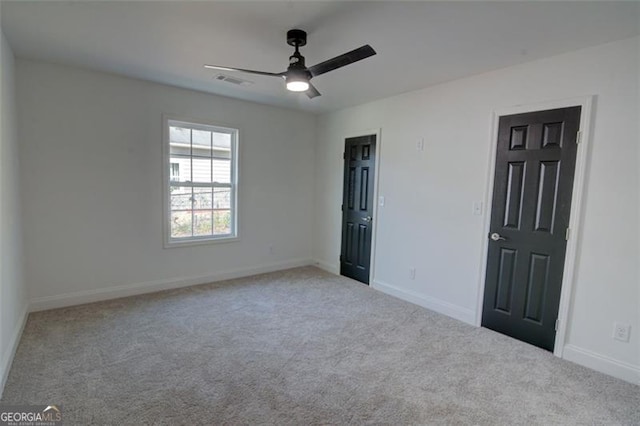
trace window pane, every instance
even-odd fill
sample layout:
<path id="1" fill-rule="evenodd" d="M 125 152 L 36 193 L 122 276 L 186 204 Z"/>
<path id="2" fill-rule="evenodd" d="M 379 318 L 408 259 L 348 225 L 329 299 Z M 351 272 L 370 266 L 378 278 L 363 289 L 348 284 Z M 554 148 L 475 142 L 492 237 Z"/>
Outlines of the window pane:
<path id="1" fill-rule="evenodd" d="M 213 207 L 215 209 L 230 209 L 231 205 L 231 188 L 214 188 L 214 192 Z"/>
<path id="2" fill-rule="evenodd" d="M 214 149 L 218 149 L 223 150 L 230 151 L 231 145 L 231 135 L 228 133 L 222 133 L 212 132 L 213 140 L 213 145 Z"/>
<path id="3" fill-rule="evenodd" d="M 170 141 L 175 142 L 190 143 L 190 137 L 191 137 L 189 128 L 178 127 L 174 126 L 170 126 Z"/>
<path id="4" fill-rule="evenodd" d="M 212 157 L 211 138 L 211 132 L 198 130 L 192 130 L 193 138 L 192 155 L 196 156 L 207 157 Z"/>
<path id="5" fill-rule="evenodd" d="M 231 163 L 230 159 L 225 159 L 213 158 L 213 181 L 221 183 L 231 183 Z"/>
<path id="6" fill-rule="evenodd" d="M 231 214 L 230 210 L 215 210 L 213 213 L 214 228 L 213 231 L 214 235 L 231 234 Z"/>
<path id="7" fill-rule="evenodd" d="M 187 128 L 178 127 L 170 126 L 170 153 L 173 154 L 191 155 L 191 130 Z"/>
<path id="8" fill-rule="evenodd" d="M 193 209 L 198 210 L 202 209 L 209 210 L 212 208 L 212 188 L 194 188 L 193 190 L 194 194 Z"/>
<path id="9" fill-rule="evenodd" d="M 192 141 L 194 145 L 201 147 L 210 148 L 211 146 L 211 131 L 198 130 L 194 129 L 192 131 Z"/>
<path id="10" fill-rule="evenodd" d="M 185 210 L 192 210 L 192 188 L 188 187 L 184 187 L 170 186 L 171 208 L 172 211 Z"/>
<path id="11" fill-rule="evenodd" d="M 191 180 L 191 162 L 190 158 L 179 157 L 171 156 L 170 159 L 169 171 L 170 175 L 170 180 L 174 182 L 187 182 Z"/>
<path id="12" fill-rule="evenodd" d="M 180 167 L 179 163 L 175 162 L 171 162 L 170 165 L 170 180 L 173 181 L 179 181 L 180 179 Z"/>
<path id="13" fill-rule="evenodd" d="M 187 211 L 180 211 L 172 212 L 171 217 L 171 238 L 177 238 L 192 237 L 192 214 L 191 210 Z"/>
<path id="14" fill-rule="evenodd" d="M 194 236 L 212 235 L 212 210 L 198 210 L 194 212 Z"/>
<path id="15" fill-rule="evenodd" d="M 193 168 L 192 181 L 195 182 L 204 183 L 208 183 L 212 182 L 212 168 L 211 159 L 192 157 L 192 164 Z"/>

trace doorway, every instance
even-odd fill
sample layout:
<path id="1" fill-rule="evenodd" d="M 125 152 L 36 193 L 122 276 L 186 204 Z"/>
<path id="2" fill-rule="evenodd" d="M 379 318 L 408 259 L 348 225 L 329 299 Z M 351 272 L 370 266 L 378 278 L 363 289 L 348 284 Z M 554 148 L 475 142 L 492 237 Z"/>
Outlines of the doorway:
<path id="1" fill-rule="evenodd" d="M 374 194 L 376 147 L 376 135 L 368 135 L 345 139 L 344 162 L 343 198 L 342 207 L 342 232 L 340 262 L 340 274 L 359 281 L 368 285 L 370 274 L 373 226 Z"/>
<path id="2" fill-rule="evenodd" d="M 502 116 L 499 120 L 495 170 L 482 316 L 483 326 L 551 351 L 554 347 L 568 235 L 581 108 L 577 106 Z"/>

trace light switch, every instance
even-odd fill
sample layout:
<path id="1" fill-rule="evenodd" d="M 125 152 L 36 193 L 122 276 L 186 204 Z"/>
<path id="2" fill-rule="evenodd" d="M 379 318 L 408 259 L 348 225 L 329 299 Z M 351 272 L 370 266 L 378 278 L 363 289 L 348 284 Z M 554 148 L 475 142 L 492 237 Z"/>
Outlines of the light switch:
<path id="1" fill-rule="evenodd" d="M 385 197 L 383 196 L 379 196 L 379 206 L 382 207 L 385 205 Z"/>

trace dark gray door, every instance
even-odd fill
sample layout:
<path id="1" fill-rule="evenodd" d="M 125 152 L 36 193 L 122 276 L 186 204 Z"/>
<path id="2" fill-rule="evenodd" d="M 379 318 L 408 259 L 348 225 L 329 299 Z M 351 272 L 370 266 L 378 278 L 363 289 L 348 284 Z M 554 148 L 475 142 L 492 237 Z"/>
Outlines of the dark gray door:
<path id="1" fill-rule="evenodd" d="M 373 199 L 376 135 L 345 139 L 344 166 L 344 176 L 342 213 L 342 244 L 340 260 L 340 273 L 346 276 L 368 284 L 370 268 L 373 212 Z"/>
<path id="2" fill-rule="evenodd" d="M 499 124 L 495 176 L 493 193 L 482 323 L 483 326 L 551 351 L 554 345 L 570 213 L 580 115 L 580 106 L 500 117 Z"/>

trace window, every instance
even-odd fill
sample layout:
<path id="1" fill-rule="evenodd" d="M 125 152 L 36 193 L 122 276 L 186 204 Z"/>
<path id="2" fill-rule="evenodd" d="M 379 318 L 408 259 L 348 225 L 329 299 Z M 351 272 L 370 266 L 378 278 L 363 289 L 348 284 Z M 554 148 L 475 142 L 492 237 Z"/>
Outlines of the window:
<path id="1" fill-rule="evenodd" d="M 170 177 L 170 181 L 179 181 L 180 172 L 179 163 L 175 163 L 173 162 L 169 164 L 171 168 L 170 170 L 171 174 Z"/>
<path id="2" fill-rule="evenodd" d="M 166 245 L 170 246 L 188 243 L 233 239 L 237 237 L 237 214 L 236 210 L 237 188 L 237 129 L 170 119 L 165 119 L 165 171 Z"/>

